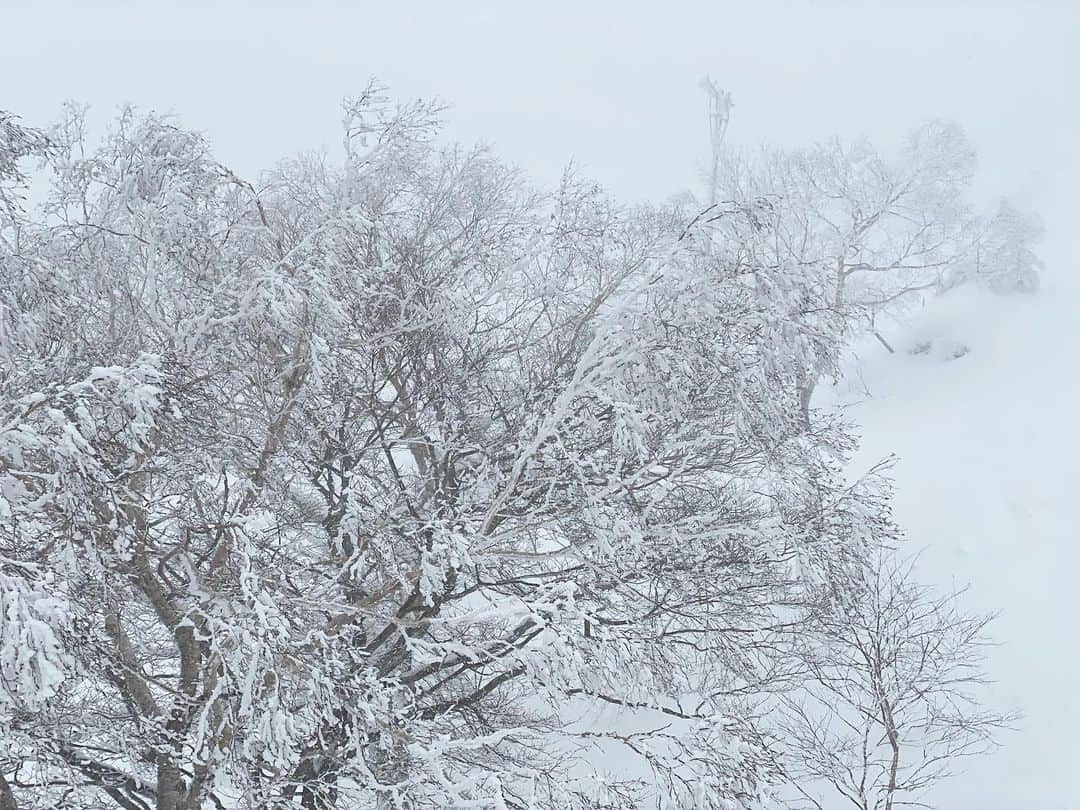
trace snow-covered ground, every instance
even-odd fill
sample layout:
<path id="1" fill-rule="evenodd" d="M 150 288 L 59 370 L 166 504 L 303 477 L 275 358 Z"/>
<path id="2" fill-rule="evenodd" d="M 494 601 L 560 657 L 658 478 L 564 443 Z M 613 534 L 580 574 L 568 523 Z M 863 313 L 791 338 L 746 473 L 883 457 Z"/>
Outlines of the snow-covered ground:
<path id="1" fill-rule="evenodd" d="M 1080 807 L 1080 699 L 1076 685 L 1080 668 L 1080 536 L 1077 527 L 1080 500 L 1080 287 L 1057 262 L 1049 268 L 1038 296 L 998 297 L 963 291 L 932 301 L 886 332 L 898 352 L 890 356 L 877 342 L 865 344 L 850 361 L 847 378 L 822 398 L 841 404 L 857 423 L 864 442 L 858 462 L 864 467 L 892 452 L 900 457 L 893 473 L 897 484 L 896 517 L 906 530 L 912 550 L 925 547 L 924 575 L 944 587 L 971 583 L 964 604 L 972 611 L 1001 613 L 991 630 L 1000 645 L 990 651 L 988 667 L 995 681 L 994 701 L 1025 713 L 1016 733 L 1002 734 L 1003 749 L 988 757 L 966 762 L 963 773 L 935 791 L 932 798 L 944 810 L 1056 810 Z M 913 356 L 906 350 L 929 342 L 930 350 Z"/>

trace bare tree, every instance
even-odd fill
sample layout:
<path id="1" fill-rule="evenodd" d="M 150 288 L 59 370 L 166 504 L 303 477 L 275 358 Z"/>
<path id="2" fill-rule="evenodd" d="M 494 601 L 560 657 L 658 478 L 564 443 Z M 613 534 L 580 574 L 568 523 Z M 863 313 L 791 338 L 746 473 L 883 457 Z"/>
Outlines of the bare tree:
<path id="1" fill-rule="evenodd" d="M 806 652 L 808 684 L 783 699 L 779 732 L 789 762 L 786 772 L 797 794 L 796 803 L 820 810 L 833 805 L 824 798 L 829 791 L 861 810 L 886 810 L 906 806 L 925 806 L 926 790 L 954 772 L 964 758 L 989 752 L 996 746 L 994 733 L 1009 727 L 1016 715 L 984 708 L 986 681 L 983 666 L 990 616 L 965 614 L 960 604 L 963 590 L 940 595 L 917 581 L 913 562 L 882 548 L 868 577 L 837 596 L 812 638 Z"/>

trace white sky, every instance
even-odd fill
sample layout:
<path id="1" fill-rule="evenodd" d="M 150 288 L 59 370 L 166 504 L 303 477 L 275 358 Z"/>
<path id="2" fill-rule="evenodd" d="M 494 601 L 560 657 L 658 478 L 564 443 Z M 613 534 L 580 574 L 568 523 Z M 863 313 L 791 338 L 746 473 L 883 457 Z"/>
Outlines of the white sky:
<path id="1" fill-rule="evenodd" d="M 730 140 L 770 139 L 795 143 L 834 132 L 888 136 L 933 115 L 953 117 L 965 125 L 980 151 L 988 188 L 1031 195 L 1045 191 L 1076 133 L 1075 89 L 1080 19 L 1075 0 L 1051 2 L 740 2 L 457 2 L 112 3 L 0 0 L 0 23 L 9 29 L 0 56 L 0 103 L 35 123 L 50 120 L 64 98 L 89 102 L 102 118 L 124 101 L 179 113 L 186 124 L 207 131 L 223 159 L 248 175 L 294 150 L 338 143 L 340 100 L 375 74 L 403 98 L 437 96 L 451 103 L 449 132 L 464 141 L 491 141 L 502 155 L 547 181 L 572 158 L 615 193 L 628 198 L 663 197 L 692 184 L 707 142 L 702 97 L 696 81 L 708 72 L 735 95 Z"/>
<path id="2" fill-rule="evenodd" d="M 1080 76 L 1080 2 L 815 2 L 556 2 L 261 3 L 54 3 L 0 0 L 0 104 L 35 125 L 51 122 L 65 98 L 90 103 L 101 121 L 124 101 L 179 114 L 184 124 L 207 132 L 221 159 L 248 175 L 299 149 L 338 146 L 341 97 L 358 91 L 376 74 L 401 98 L 437 96 L 449 102 L 448 132 L 462 141 L 484 140 L 545 183 L 554 180 L 570 158 L 623 199 L 662 198 L 691 186 L 707 146 L 703 96 L 696 83 L 707 72 L 734 95 L 735 106 L 728 139 L 746 144 L 762 138 L 794 144 L 834 133 L 889 138 L 929 117 L 951 117 L 964 125 L 980 153 L 982 192 L 1017 194 L 1043 214 L 1051 229 L 1047 250 L 1052 272 L 1072 272 L 1079 207 L 1070 199 L 1080 187 L 1076 77 Z M 1072 729 L 1041 733 L 1032 728 L 1011 755 L 995 761 L 1000 772 L 954 788 L 965 810 L 995 807 L 1065 808 L 1076 798 L 1068 772 L 1080 751 Z M 1001 590 L 999 609 L 1025 615 L 1021 602 L 1042 586 L 1034 580 Z M 1066 703 L 1074 697 L 1048 658 L 1045 673 Z M 1046 762 L 1039 785 L 1025 785 L 1025 764 Z M 1037 694 L 1045 688 L 1036 665 L 1032 683 L 1010 685 Z"/>

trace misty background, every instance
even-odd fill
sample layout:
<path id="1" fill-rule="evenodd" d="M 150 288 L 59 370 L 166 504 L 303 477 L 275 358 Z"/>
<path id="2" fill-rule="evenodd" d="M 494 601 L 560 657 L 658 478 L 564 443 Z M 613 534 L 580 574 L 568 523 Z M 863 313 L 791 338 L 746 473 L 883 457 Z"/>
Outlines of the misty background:
<path id="1" fill-rule="evenodd" d="M 0 19 L 10 34 L 0 54 L 1 104 L 37 127 L 50 124 L 67 98 L 91 105 L 91 122 L 105 124 L 121 103 L 176 113 L 184 125 L 204 131 L 222 161 L 248 177 L 291 153 L 318 145 L 338 155 L 341 100 L 377 76 L 399 100 L 436 97 L 448 102 L 446 135 L 464 142 L 485 141 L 544 185 L 555 181 L 569 161 L 623 200 L 660 200 L 700 184 L 709 139 L 700 77 L 708 73 L 735 98 L 728 143 L 801 145 L 829 135 L 868 135 L 883 147 L 926 118 L 952 118 L 964 127 L 979 152 L 978 189 L 1014 197 L 1046 220 L 1044 290 L 1037 299 L 964 312 L 968 340 L 982 341 L 970 363 L 929 370 L 909 363 L 899 368 L 872 354 L 857 361 L 876 398 L 850 411 L 864 433 L 864 461 L 899 453 L 897 516 L 916 546 L 930 546 L 931 577 L 973 584 L 972 608 L 1001 611 L 991 669 L 1001 698 L 1027 714 L 1018 733 L 1003 735 L 1004 748 L 953 780 L 935 798 L 945 808 L 1070 808 L 1080 788 L 1073 682 L 1080 664 L 1073 581 L 1079 560 L 1073 528 L 1077 387 L 1074 264 L 1078 183 L 1076 78 L 1080 73 L 1080 12 L 1073 3 L 731 3 L 645 2 L 539 3 L 281 4 L 43 3 L 5 2 Z M 916 316 L 911 329 L 934 329 Z"/>

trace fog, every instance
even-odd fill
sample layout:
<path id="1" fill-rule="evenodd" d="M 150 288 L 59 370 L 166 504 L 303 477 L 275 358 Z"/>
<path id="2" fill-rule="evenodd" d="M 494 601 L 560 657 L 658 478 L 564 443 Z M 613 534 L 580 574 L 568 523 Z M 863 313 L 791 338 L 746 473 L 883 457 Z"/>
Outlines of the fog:
<path id="1" fill-rule="evenodd" d="M 8 36 L 0 52 L 1 104 L 34 126 L 48 125 L 67 98 L 91 105 L 91 121 L 103 124 L 123 102 L 176 114 L 185 125 L 205 131 L 223 161 L 248 176 L 300 149 L 339 150 L 340 101 L 377 76 L 397 98 L 437 97 L 446 101 L 447 136 L 466 142 L 485 141 L 542 183 L 552 183 L 570 161 L 623 200 L 660 200 L 701 184 L 698 175 L 708 148 L 704 98 L 697 82 L 707 73 L 732 94 L 735 103 L 727 140 L 737 146 L 769 141 L 797 146 L 832 134 L 870 136 L 884 144 L 927 118 L 953 118 L 965 128 L 979 152 L 978 193 L 1013 195 L 1040 213 L 1049 225 L 1046 275 L 1061 278 L 1072 273 L 1078 172 L 1076 78 L 1080 73 L 1080 11 L 1074 3 L 808 2 L 737 4 L 670 2 L 421 3 L 117 4 L 18 2 L 0 12 Z M 1080 754 L 1071 729 L 1043 725 L 1004 738 L 1025 756 L 1000 755 L 994 768 L 980 767 L 981 786 L 951 782 L 947 794 L 959 810 L 996 806 L 1068 807 L 1076 780 L 1061 774 Z M 1031 579 L 979 597 L 979 606 L 1006 614 L 1043 587 L 1031 565 Z M 1078 662 L 1072 649 L 1046 657 L 1047 679 L 1070 700 L 1061 670 Z M 1042 785 L 1024 785 L 1023 762 L 1045 762 Z M 905 419 L 891 412 L 867 417 L 893 431 Z M 870 442 L 875 452 L 901 449 L 882 433 Z M 1042 685 L 1009 683 L 1003 693 L 1020 697 Z M 1003 671 L 1038 678 L 1039 667 L 1003 667 Z M 902 512 L 918 511 L 900 480 Z M 912 519 L 921 531 L 932 531 L 935 519 Z M 963 520 L 947 518 L 951 533 L 963 532 Z M 1075 374 L 1075 361 L 1061 361 L 1065 378 Z M 907 469 L 932 471 L 936 465 L 922 460 Z M 1020 623 L 1006 620 L 1001 626 L 1018 633 Z M 914 454 L 928 442 L 907 441 Z"/>
<path id="2" fill-rule="evenodd" d="M 730 141 L 799 143 L 831 134 L 869 134 L 883 140 L 926 118 L 947 117 L 963 123 L 979 149 L 985 187 L 1035 198 L 1048 193 L 1069 154 L 1077 120 L 1072 88 L 1079 14 L 1071 3 L 757 3 L 737 10 L 710 3 L 549 3 L 511 7 L 493 3 L 348 4 L 187 4 L 183 12 L 162 3 L 22 3 L 4 13 L 11 38 L 0 57 L 5 76 L 4 103 L 31 121 L 48 121 L 65 98 L 87 103 L 102 117 L 124 102 L 177 113 L 187 125 L 205 130 L 225 160 L 247 174 L 299 149 L 337 145 L 341 99 L 376 75 L 400 98 L 437 97 L 448 102 L 448 134 L 465 141 L 484 140 L 544 181 L 555 177 L 570 159 L 621 197 L 655 199 L 694 185 L 696 168 L 707 147 L 700 78 L 708 73 L 733 94 L 735 104 Z"/>

